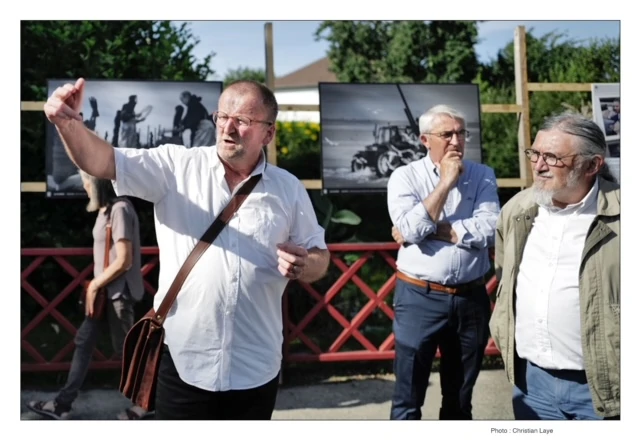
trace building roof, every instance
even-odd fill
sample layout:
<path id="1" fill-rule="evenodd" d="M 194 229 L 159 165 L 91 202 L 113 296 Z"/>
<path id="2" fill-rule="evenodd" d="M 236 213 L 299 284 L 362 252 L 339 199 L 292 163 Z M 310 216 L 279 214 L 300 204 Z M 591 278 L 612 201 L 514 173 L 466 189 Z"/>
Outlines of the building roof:
<path id="1" fill-rule="evenodd" d="M 317 87 L 318 82 L 338 82 L 336 75 L 329 70 L 330 66 L 329 58 L 325 57 L 312 63 L 282 77 L 275 78 L 274 89 L 277 90 L 292 88 L 298 88 Z"/>

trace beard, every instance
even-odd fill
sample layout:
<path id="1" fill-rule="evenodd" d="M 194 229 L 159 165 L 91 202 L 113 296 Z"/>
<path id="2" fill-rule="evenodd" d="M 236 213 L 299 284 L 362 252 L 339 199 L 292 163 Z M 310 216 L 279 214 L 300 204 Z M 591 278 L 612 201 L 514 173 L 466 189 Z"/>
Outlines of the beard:
<path id="1" fill-rule="evenodd" d="M 554 206 L 553 201 L 557 194 L 564 190 L 572 189 L 578 186 L 583 173 L 582 172 L 582 167 L 574 167 L 570 172 L 567 178 L 566 184 L 564 187 L 555 189 L 543 189 L 543 182 L 537 181 L 533 183 L 533 193 L 534 201 L 540 206 L 546 207 L 548 208 Z M 541 175 L 545 175 L 545 173 L 540 173 Z"/>
<path id="2" fill-rule="evenodd" d="M 546 190 L 540 187 L 540 185 L 536 182 L 533 187 L 533 194 L 534 200 L 537 205 L 549 208 L 553 206 L 553 197 L 557 191 L 555 190 Z"/>

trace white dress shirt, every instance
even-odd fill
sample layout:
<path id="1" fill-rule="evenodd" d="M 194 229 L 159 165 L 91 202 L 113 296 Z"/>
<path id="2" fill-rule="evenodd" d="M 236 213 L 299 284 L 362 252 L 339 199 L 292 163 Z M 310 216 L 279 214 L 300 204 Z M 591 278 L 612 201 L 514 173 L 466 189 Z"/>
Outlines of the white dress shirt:
<path id="1" fill-rule="evenodd" d="M 278 272 L 277 244 L 289 240 L 308 249 L 314 247 L 325 249 L 324 230 L 319 225 L 306 189 L 298 179 L 287 171 L 266 163 L 264 155 L 252 174 L 262 173 L 262 178 L 224 229 L 191 270 L 165 322 L 165 339 L 180 377 L 184 382 L 205 390 L 220 391 L 258 387 L 275 378 L 280 370 L 283 337 L 281 299 L 288 280 Z M 132 195 L 154 203 L 156 236 L 159 248 L 160 269 L 158 290 L 154 299 L 154 309 L 158 308 L 181 266 L 202 235 L 230 200 L 232 195 L 224 178 L 225 170 L 218 156 L 216 146 L 188 148 L 176 145 L 162 145 L 151 150 L 115 148 L 116 179 L 112 182 L 118 195 Z M 243 182 L 235 188 L 234 193 L 242 186 Z"/>
<path id="2" fill-rule="evenodd" d="M 589 193 L 577 204 L 569 205 L 563 209 L 540 207 L 524 249 L 522 262 L 517 276 L 515 338 L 518 355 L 544 368 L 555 369 L 584 370 L 582 350 L 579 287 L 579 271 L 585 242 L 590 226 L 595 219 L 598 185 L 597 180 Z"/>

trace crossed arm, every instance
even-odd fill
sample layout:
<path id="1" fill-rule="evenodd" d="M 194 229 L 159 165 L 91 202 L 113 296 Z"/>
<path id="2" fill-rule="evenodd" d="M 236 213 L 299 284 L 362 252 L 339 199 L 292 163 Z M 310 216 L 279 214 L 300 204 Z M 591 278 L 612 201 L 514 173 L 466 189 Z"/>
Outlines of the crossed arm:
<path id="1" fill-rule="evenodd" d="M 472 214 L 469 218 L 459 219 L 451 222 L 445 221 L 438 221 L 449 192 L 451 188 L 437 186 L 427 197 L 421 200 L 416 194 L 414 187 L 409 179 L 404 175 L 396 173 L 390 178 L 388 186 L 388 200 L 389 212 L 393 223 L 392 234 L 394 240 L 400 244 L 409 243 L 418 243 L 426 239 L 434 239 L 454 244 L 460 247 L 481 249 L 493 246 L 497 219 L 500 210 L 495 175 L 489 168 L 478 182 L 479 187 L 475 194 Z"/>

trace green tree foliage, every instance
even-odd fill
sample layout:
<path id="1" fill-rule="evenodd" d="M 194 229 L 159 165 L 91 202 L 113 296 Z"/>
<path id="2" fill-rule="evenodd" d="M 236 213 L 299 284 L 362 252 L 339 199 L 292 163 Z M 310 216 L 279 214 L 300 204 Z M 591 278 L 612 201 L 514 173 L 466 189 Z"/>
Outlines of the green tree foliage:
<path id="1" fill-rule="evenodd" d="M 569 39 L 564 33 L 551 32 L 537 39 L 529 32 L 526 36 L 527 72 L 529 82 L 552 83 L 579 83 L 620 82 L 620 39 L 594 39 L 586 42 Z M 518 122 L 516 114 L 482 114 L 483 148 L 486 163 L 494 168 L 498 177 L 519 177 L 517 144 L 517 134 Z M 497 53 L 497 57 L 490 62 L 481 66 L 477 82 L 480 86 L 482 102 L 494 104 L 501 103 L 515 103 L 514 45 L 512 41 Z M 546 117 L 568 110 L 576 110 L 589 114 L 591 99 L 590 92 L 536 92 L 529 94 L 530 106 L 531 138 L 533 143 L 536 132 Z"/>
<path id="2" fill-rule="evenodd" d="M 123 79 L 138 80 L 203 80 L 215 72 L 208 67 L 214 52 L 197 64 L 193 51 L 199 41 L 192 33 L 186 23 L 176 29 L 167 21 L 21 21 L 21 100 L 26 101 L 45 101 L 47 97 L 47 78 Z M 23 193 L 21 200 L 22 229 L 21 240 L 23 247 L 72 246 L 84 246 L 91 243 L 91 232 L 94 216 L 85 212 L 86 200 L 47 200 L 42 193 Z M 45 117 L 43 112 L 24 111 L 21 120 L 21 181 L 45 181 Z M 143 244 L 150 245 L 155 243 L 151 206 L 145 202 L 136 201 L 143 228 Z"/>
<path id="3" fill-rule="evenodd" d="M 169 21 L 21 21 L 21 48 L 22 100 L 44 100 L 46 96 L 46 78 L 75 78 L 81 75 L 90 79 L 145 79 L 168 80 L 200 80 L 215 72 L 208 67 L 215 53 L 211 53 L 198 64 L 192 51 L 200 41 L 192 33 L 185 22 L 180 28 L 173 27 Z"/>
<path id="4" fill-rule="evenodd" d="M 247 67 L 239 67 L 236 69 L 230 69 L 226 74 L 223 81 L 223 87 L 226 88 L 230 84 L 235 81 L 243 79 L 244 80 L 253 80 L 262 83 L 266 83 L 266 77 L 264 69 L 254 69 Z"/>
<path id="5" fill-rule="evenodd" d="M 476 22 L 472 21 L 355 21 L 324 21 L 316 31 L 316 39 L 324 39 L 331 44 L 327 55 L 340 82 L 413 82 L 424 83 L 469 82 L 476 76 L 478 64 L 474 49 L 478 35 Z"/>

